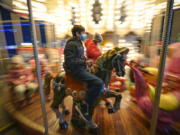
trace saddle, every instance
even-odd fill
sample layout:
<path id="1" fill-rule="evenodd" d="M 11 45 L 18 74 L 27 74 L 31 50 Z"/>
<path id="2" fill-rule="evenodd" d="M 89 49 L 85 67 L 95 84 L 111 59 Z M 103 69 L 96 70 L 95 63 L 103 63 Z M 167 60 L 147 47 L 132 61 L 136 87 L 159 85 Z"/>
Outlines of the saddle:
<path id="1" fill-rule="evenodd" d="M 84 97 L 86 93 L 86 84 L 83 82 L 75 78 L 68 73 L 66 73 L 65 76 L 66 87 L 67 87 L 66 93 L 73 96 L 73 97 L 80 98 L 84 98 Z"/>

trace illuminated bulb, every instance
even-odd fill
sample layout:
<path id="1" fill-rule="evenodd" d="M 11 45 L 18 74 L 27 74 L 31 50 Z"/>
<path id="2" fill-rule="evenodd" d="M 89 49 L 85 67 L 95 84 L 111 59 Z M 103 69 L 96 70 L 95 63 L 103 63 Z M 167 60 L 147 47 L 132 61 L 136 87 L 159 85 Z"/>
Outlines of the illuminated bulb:
<path id="1" fill-rule="evenodd" d="M 63 5 L 63 1 L 61 0 L 59 0 L 58 3 L 59 5 Z"/>
<path id="2" fill-rule="evenodd" d="M 27 3 L 27 0 L 17 0 L 12 2 L 17 2 L 15 1 L 19 2 L 23 2 Z"/>
<path id="3" fill-rule="evenodd" d="M 80 20 L 79 19 L 75 19 L 75 22 L 79 22 Z"/>
<path id="4" fill-rule="evenodd" d="M 76 7 L 77 6 L 74 2 L 70 2 L 70 6 L 72 7 Z"/>
<path id="5" fill-rule="evenodd" d="M 28 13 L 28 11 L 18 9 L 14 9 L 13 11 L 23 13 Z"/>
<path id="6" fill-rule="evenodd" d="M 91 5 L 93 5 L 95 1 L 94 0 L 90 0 L 89 3 Z"/>
<path id="7" fill-rule="evenodd" d="M 112 47 L 114 45 L 111 43 L 106 43 L 105 46 L 108 47 Z"/>
<path id="8" fill-rule="evenodd" d="M 13 5 L 14 5 L 19 8 L 22 9 L 27 9 L 27 6 L 20 2 L 13 1 Z"/>
<path id="9" fill-rule="evenodd" d="M 46 2 L 46 0 L 37 0 L 35 1 L 42 2 Z"/>
<path id="10" fill-rule="evenodd" d="M 92 10 L 93 9 L 93 5 L 89 5 L 89 9 Z"/>
<path id="11" fill-rule="evenodd" d="M 114 13 L 116 14 L 120 14 L 120 11 L 119 10 L 115 10 Z"/>
<path id="12" fill-rule="evenodd" d="M 75 17 L 80 17 L 80 15 L 79 14 L 75 14 Z"/>
<path id="13" fill-rule="evenodd" d="M 79 9 L 77 8 L 74 9 L 75 12 L 79 12 Z"/>

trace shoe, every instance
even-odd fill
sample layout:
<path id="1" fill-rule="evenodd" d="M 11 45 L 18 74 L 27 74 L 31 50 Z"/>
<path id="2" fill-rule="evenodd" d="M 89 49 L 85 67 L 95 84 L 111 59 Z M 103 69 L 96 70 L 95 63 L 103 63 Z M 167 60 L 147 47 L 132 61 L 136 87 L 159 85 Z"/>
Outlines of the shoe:
<path id="1" fill-rule="evenodd" d="M 68 124 L 65 120 L 63 123 L 59 123 L 60 128 L 64 130 L 67 129 L 68 129 Z"/>

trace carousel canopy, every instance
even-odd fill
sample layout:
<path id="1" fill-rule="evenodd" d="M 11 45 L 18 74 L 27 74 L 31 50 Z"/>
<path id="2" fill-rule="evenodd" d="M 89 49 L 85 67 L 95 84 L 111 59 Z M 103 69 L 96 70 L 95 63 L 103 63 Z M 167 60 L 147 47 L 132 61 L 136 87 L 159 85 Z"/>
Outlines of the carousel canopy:
<path id="1" fill-rule="evenodd" d="M 145 31 L 149 31 L 151 27 L 152 18 L 157 14 L 165 10 L 166 2 L 165 0 L 107 0 L 32 0 L 32 6 L 35 20 L 42 20 L 54 23 L 56 28 L 56 32 L 57 36 L 63 36 L 66 34 L 70 33 L 70 30 L 74 24 L 80 24 L 84 26 L 91 34 L 96 32 L 103 33 L 107 31 L 115 31 L 116 33 L 125 34 L 129 31 L 134 31 L 141 35 Z M 26 0 L 2 0 L 2 3 L 9 6 L 14 12 L 28 14 Z M 175 4 L 178 5 L 180 2 L 180 0 L 175 0 Z"/>

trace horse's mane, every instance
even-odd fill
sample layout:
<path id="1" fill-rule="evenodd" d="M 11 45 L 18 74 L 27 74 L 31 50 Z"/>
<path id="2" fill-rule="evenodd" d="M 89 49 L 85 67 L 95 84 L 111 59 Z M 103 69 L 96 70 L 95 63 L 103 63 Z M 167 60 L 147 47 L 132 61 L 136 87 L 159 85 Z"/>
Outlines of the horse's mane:
<path id="1" fill-rule="evenodd" d="M 108 62 L 115 56 L 121 53 L 126 53 L 130 50 L 128 48 L 124 47 L 114 47 L 114 48 L 109 50 L 99 57 L 94 64 L 91 69 L 91 71 L 92 73 L 96 73 L 99 69 L 100 68 L 105 68 L 102 66 L 104 66 L 106 62 Z"/>

